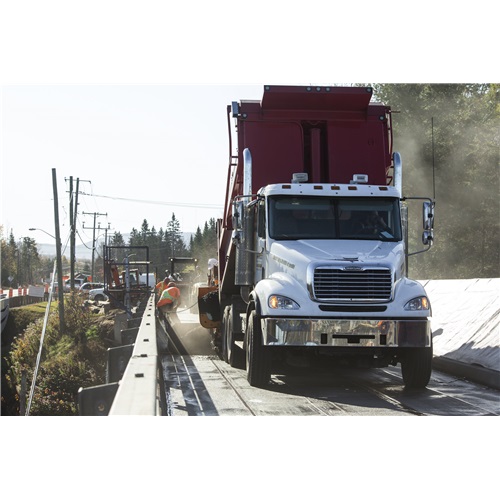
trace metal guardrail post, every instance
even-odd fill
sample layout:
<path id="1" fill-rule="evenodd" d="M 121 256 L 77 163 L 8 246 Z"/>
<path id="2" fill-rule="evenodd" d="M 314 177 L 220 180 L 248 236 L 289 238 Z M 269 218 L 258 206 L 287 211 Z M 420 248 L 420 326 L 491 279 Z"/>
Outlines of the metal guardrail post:
<path id="1" fill-rule="evenodd" d="M 106 371 L 106 383 L 111 383 L 118 382 L 122 377 L 128 363 L 133 353 L 134 345 L 130 344 L 117 347 L 109 348 L 107 352 L 108 355 Z"/>
<path id="2" fill-rule="evenodd" d="M 133 328 L 129 328 L 121 330 L 121 345 L 134 344 L 135 342 L 139 331 L 139 327 L 135 327 Z"/>
<path id="3" fill-rule="evenodd" d="M 87 388 L 80 388 L 78 392 L 78 398 L 79 416 L 108 416 L 110 408 L 118 388 L 118 383 L 113 383 Z"/>

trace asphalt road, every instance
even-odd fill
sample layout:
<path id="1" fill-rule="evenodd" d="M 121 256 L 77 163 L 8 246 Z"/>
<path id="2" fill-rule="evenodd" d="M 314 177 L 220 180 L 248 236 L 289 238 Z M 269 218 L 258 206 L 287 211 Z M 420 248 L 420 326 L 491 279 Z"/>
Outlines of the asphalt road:
<path id="1" fill-rule="evenodd" d="M 423 390 L 411 391 L 404 389 L 399 367 L 364 369 L 337 367 L 329 369 L 291 369 L 272 376 L 270 385 L 264 389 L 251 387 L 246 380 L 246 371 L 231 367 L 219 358 L 212 347 L 208 331 L 193 323 L 181 323 L 173 316 L 171 324 L 176 337 L 177 348 L 164 350 L 162 362 L 167 415 L 174 416 L 413 416 L 419 415 L 438 416 L 483 416 L 500 414 L 500 391 L 471 382 L 459 377 L 434 370 L 428 387 Z"/>

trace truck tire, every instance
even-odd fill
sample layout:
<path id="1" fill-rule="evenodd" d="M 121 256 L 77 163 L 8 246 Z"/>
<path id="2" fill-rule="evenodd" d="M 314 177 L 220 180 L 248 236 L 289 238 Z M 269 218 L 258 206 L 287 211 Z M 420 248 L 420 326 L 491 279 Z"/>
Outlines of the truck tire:
<path id="1" fill-rule="evenodd" d="M 250 385 L 256 387 L 264 387 L 269 383 L 270 377 L 270 362 L 268 353 L 262 344 L 262 333 L 260 325 L 260 319 L 257 317 L 255 309 L 250 314 L 247 324 L 246 341 L 246 359 L 247 379 Z"/>
<path id="2" fill-rule="evenodd" d="M 430 346 L 429 348 L 417 348 L 407 353 L 401 361 L 401 368 L 403 380 L 406 389 L 422 389 L 426 387 L 431 377 L 432 367 L 433 350 Z"/>
<path id="3" fill-rule="evenodd" d="M 226 343 L 225 350 L 227 354 L 227 361 L 231 367 L 245 369 L 245 353 L 239 346 L 235 344 L 234 325 L 234 318 L 233 314 L 235 314 L 233 307 L 229 307 L 227 322 L 226 339 Z"/>

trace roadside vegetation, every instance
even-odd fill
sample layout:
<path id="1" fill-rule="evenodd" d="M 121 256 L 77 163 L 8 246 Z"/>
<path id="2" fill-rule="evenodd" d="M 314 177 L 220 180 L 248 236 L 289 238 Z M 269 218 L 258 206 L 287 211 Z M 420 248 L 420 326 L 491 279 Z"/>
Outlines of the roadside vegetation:
<path id="1" fill-rule="evenodd" d="M 77 396 L 79 387 L 89 387 L 105 383 L 105 374 L 107 355 L 107 349 L 113 345 L 114 312 L 96 315 L 84 302 L 82 296 L 72 292 L 65 297 L 65 332 L 60 332 L 57 304 L 50 309 L 40 363 L 29 414 L 33 416 L 67 416 L 78 415 Z M 13 338 L 2 379 L 2 415 L 20 415 L 21 398 L 25 398 L 27 405 L 39 350 L 45 312 L 47 302 L 11 310 L 7 330 L 14 329 L 18 334 Z M 22 386 L 23 376 L 26 381 L 26 391 L 23 395 Z"/>

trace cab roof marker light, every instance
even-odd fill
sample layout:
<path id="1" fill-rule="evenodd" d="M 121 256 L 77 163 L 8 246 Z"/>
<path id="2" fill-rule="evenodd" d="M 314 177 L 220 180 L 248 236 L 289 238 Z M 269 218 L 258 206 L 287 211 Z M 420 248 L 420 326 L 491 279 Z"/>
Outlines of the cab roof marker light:
<path id="1" fill-rule="evenodd" d="M 308 174 L 304 172 L 300 172 L 298 173 L 293 173 L 291 183 L 294 184 L 303 183 L 307 183 L 308 181 Z"/>
<path id="2" fill-rule="evenodd" d="M 368 182 L 368 175 L 366 174 L 354 174 L 352 179 L 350 182 L 350 184 L 367 184 Z"/>

